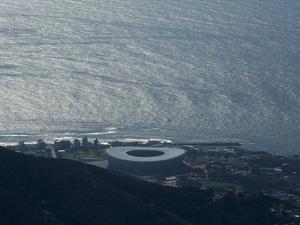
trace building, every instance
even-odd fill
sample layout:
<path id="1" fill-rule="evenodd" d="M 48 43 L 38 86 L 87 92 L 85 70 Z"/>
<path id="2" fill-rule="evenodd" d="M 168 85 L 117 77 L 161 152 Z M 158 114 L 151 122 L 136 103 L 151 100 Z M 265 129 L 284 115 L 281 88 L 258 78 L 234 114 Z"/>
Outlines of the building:
<path id="1" fill-rule="evenodd" d="M 70 140 L 56 140 L 54 143 L 54 147 L 56 151 L 61 150 L 69 150 L 71 148 L 71 144 Z"/>
<path id="2" fill-rule="evenodd" d="M 98 150 L 99 148 L 99 143 L 98 139 L 95 139 L 93 143 L 93 145 L 94 149 Z"/>
<path id="3" fill-rule="evenodd" d="M 179 168 L 183 165 L 182 161 L 186 151 L 182 149 L 176 148 L 152 147 L 114 147 L 106 150 L 108 160 L 109 164 L 109 168 L 120 171 L 132 173 L 144 173 L 161 172 L 165 172 L 169 170 L 174 170 Z"/>
<path id="4" fill-rule="evenodd" d="M 88 144 L 88 138 L 87 137 L 83 137 L 82 140 L 82 149 L 84 150 L 88 150 L 88 146 L 89 142 Z"/>
<path id="5" fill-rule="evenodd" d="M 162 185 L 172 187 L 178 187 L 177 183 L 177 179 L 176 176 L 172 176 L 170 177 L 165 177 L 162 183 Z"/>
<path id="6" fill-rule="evenodd" d="M 73 142 L 73 148 L 76 150 L 80 150 L 81 146 L 80 140 L 79 140 L 76 138 Z"/>

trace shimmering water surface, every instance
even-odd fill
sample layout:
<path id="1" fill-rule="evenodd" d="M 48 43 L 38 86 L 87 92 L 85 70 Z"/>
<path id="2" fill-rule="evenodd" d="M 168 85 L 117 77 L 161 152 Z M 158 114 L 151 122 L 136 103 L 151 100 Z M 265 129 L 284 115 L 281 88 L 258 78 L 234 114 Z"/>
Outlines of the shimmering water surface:
<path id="1" fill-rule="evenodd" d="M 47 138 L 83 135 L 95 136 L 105 139 L 131 137 L 137 138 L 152 137 L 169 138 L 175 140 L 240 140 L 244 142 L 256 142 L 256 147 L 272 152 L 291 153 L 300 153 L 300 0 L 294 0 L 107 0 L 1 0 L 0 5 L 0 142 L 14 142 L 20 140 L 34 140 L 40 137 Z"/>

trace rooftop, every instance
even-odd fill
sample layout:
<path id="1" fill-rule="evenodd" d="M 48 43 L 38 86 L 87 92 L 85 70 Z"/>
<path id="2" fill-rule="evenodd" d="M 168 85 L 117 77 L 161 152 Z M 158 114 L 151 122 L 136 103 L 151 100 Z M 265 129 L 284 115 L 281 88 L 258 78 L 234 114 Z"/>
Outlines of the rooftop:
<path id="1" fill-rule="evenodd" d="M 132 161 L 147 162 L 160 161 L 167 160 L 179 157 L 184 155 L 186 151 L 182 149 L 176 148 L 153 147 L 152 147 L 114 147 L 106 150 L 108 155 L 115 158 L 122 160 Z"/>

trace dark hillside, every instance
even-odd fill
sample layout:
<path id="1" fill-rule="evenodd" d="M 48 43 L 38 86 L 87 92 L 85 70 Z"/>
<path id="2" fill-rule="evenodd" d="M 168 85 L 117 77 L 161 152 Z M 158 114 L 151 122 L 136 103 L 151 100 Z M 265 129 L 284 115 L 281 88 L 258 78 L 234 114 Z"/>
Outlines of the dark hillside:
<path id="1" fill-rule="evenodd" d="M 88 225 L 148 225 L 205 224 L 235 224 L 248 225 L 261 224 L 265 225 L 273 224 L 273 219 L 269 212 L 273 200 L 263 196 L 237 196 L 233 194 L 229 194 L 222 200 L 218 202 L 212 202 L 213 192 L 191 188 L 177 189 L 169 188 L 147 183 L 127 176 L 69 160 L 40 158 L 19 154 L 0 147 L 0 225 L 7 225 Z"/>

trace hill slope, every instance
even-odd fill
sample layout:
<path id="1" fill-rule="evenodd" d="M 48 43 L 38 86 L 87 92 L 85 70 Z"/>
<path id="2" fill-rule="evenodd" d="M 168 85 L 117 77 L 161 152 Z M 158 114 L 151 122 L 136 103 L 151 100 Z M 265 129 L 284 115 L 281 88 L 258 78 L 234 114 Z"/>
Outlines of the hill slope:
<path id="1" fill-rule="evenodd" d="M 217 224 L 238 224 L 242 225 L 259 224 L 272 224 L 272 218 L 269 213 L 269 209 L 272 203 L 271 199 L 261 196 L 254 196 L 250 197 L 229 195 L 224 199 L 218 202 L 212 202 L 213 192 L 190 188 L 178 189 L 163 187 L 145 182 L 123 175 L 68 160 L 37 158 L 9 151 L 0 147 L 0 225 L 7 225 L 87 225 L 98 225 L 102 224 L 109 225 L 159 225 L 208 224 L 212 225 Z"/>

